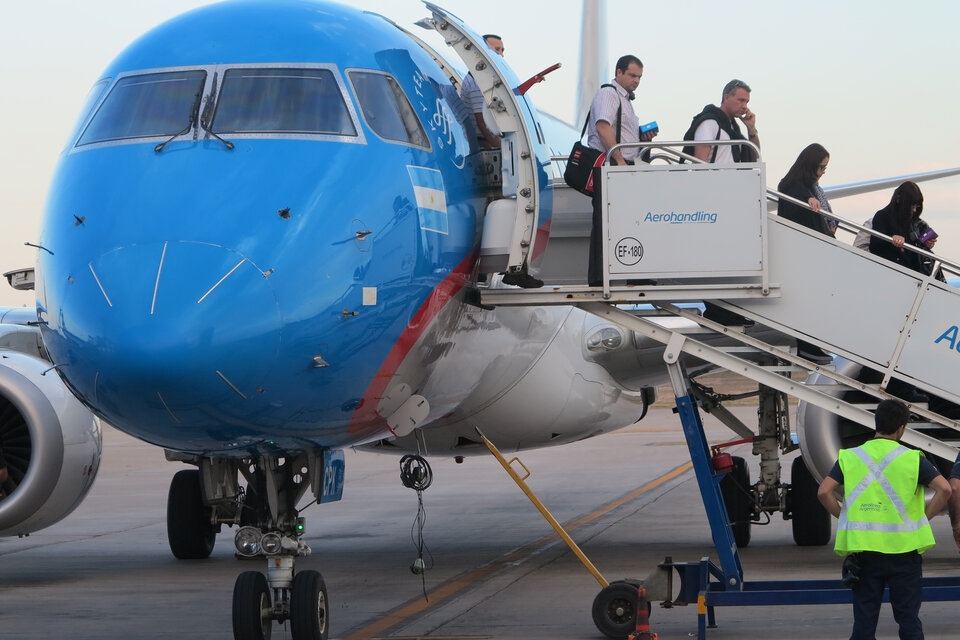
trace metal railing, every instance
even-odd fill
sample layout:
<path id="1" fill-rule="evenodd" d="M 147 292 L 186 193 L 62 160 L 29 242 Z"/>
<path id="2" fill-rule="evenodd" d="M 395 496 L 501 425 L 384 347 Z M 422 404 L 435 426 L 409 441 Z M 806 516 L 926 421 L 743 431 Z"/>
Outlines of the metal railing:
<path id="1" fill-rule="evenodd" d="M 834 213 L 823 210 L 817 211 L 807 203 L 770 188 L 766 188 L 767 197 L 771 202 L 784 200 L 837 222 L 837 228 L 854 235 L 864 232 L 870 235 L 892 243 L 894 238 Z M 662 159 L 671 163 L 678 163 L 682 160 L 692 163 L 711 164 L 684 152 L 675 147 L 696 146 L 692 140 L 678 141 L 622 143 L 609 148 L 604 163 L 609 162 L 613 151 L 624 148 L 648 148 L 659 149 L 664 152 L 656 154 L 656 159 Z M 941 269 L 956 275 L 960 275 L 960 262 L 952 260 L 905 242 L 902 248 L 932 261 L 930 278 L 935 278 L 935 274 Z M 708 145 L 746 145 L 752 147 L 757 155 L 757 162 L 761 161 L 760 150 L 758 146 L 746 140 L 711 140 Z M 551 162 L 566 162 L 569 156 L 551 156 Z"/>

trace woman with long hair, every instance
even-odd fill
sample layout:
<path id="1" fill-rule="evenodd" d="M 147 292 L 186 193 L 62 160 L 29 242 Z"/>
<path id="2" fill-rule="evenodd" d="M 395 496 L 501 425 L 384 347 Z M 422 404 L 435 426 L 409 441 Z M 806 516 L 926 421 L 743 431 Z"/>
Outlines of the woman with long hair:
<path id="1" fill-rule="evenodd" d="M 826 149 L 818 143 L 812 143 L 803 149 L 778 186 L 779 192 L 808 204 L 813 211 L 783 199 L 778 202 L 778 215 L 830 236 L 835 234 L 835 226 L 830 218 L 820 215 L 820 211 L 833 212 L 818 181 L 825 173 L 830 157 Z"/>
<path id="2" fill-rule="evenodd" d="M 778 186 L 778 191 L 807 204 L 813 211 L 781 198 L 778 203 L 778 215 L 826 235 L 833 236 L 835 231 L 832 220 L 820 214 L 820 211 L 832 211 L 819 184 L 819 180 L 826 171 L 830 156 L 826 149 L 818 143 L 813 143 L 804 148 Z M 822 364 L 832 362 L 832 356 L 815 345 L 806 341 L 797 339 L 797 352 L 799 356 L 816 363 Z"/>
<path id="3" fill-rule="evenodd" d="M 870 249 L 872 253 L 929 276 L 930 265 L 917 253 L 904 249 L 904 245 L 908 243 L 921 249 L 932 250 L 937 240 L 935 233 L 933 237 L 925 236 L 930 228 L 920 217 L 923 210 L 923 194 L 914 182 L 907 181 L 900 185 L 894 192 L 889 204 L 875 214 L 872 225 L 873 229 L 892 238 L 892 242 L 871 235 Z"/>

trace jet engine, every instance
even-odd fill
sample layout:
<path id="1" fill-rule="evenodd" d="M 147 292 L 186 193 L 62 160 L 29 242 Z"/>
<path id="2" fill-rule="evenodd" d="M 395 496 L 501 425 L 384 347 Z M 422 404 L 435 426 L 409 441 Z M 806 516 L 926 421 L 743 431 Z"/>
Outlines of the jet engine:
<path id="1" fill-rule="evenodd" d="M 874 431 L 856 423 L 843 419 L 827 410 L 801 401 L 797 409 L 798 423 L 797 431 L 800 447 L 805 461 L 815 479 L 819 482 L 828 474 L 837 458 L 840 448 L 853 448 L 874 437 Z M 859 364 L 841 359 L 836 360 L 838 373 L 855 379 L 859 377 L 862 368 Z M 806 384 L 828 385 L 837 383 L 826 376 L 819 374 L 812 374 Z M 935 458 L 931 460 L 942 471 L 949 473 L 953 461 Z M 840 386 L 832 395 L 839 395 L 841 390 Z M 863 402 L 870 402 L 870 398 L 865 396 Z M 847 396 L 847 401 L 856 400 Z M 850 394 L 859 392 L 845 391 Z"/>
<path id="2" fill-rule="evenodd" d="M 92 485 L 99 467 L 102 448 L 102 437 L 99 421 L 70 392 L 45 360 L 22 352 L 2 350 L 0 354 L 0 443 L 8 469 L 8 479 L 2 486 L 4 497 L 0 501 L 0 536 L 26 535 L 52 525 L 71 513 L 80 503 Z M 18 336 L 3 331 L 0 337 L 3 346 L 10 347 L 11 338 L 23 342 L 30 329 L 17 327 Z"/>

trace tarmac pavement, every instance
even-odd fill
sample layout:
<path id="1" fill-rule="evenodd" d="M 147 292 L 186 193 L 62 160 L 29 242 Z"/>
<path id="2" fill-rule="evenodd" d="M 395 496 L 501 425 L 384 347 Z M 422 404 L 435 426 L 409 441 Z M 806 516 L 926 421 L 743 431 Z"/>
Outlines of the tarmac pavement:
<path id="1" fill-rule="evenodd" d="M 459 463 L 448 457 L 430 457 L 435 482 L 422 494 L 427 517 L 424 535 L 432 566 L 422 579 L 409 571 L 417 552 L 411 536 L 418 496 L 400 485 L 398 457 L 347 450 L 344 500 L 306 508 L 308 542 L 314 555 L 297 561 L 297 569 L 319 569 L 325 578 L 330 600 L 331 638 L 353 640 L 378 638 L 452 640 L 603 639 L 591 620 L 591 605 L 600 587 L 489 453 Z M 230 639 L 232 586 L 241 570 L 264 570 L 264 562 L 235 559 L 232 529 L 225 528 L 210 559 L 180 562 L 171 556 L 166 540 L 165 509 L 169 480 L 182 465 L 165 462 L 162 451 L 107 427 L 100 475 L 85 502 L 59 525 L 22 539 L 0 539 L 0 638 L 154 639 L 181 638 Z M 574 444 L 522 453 L 518 456 L 532 473 L 527 482 L 608 580 L 644 577 L 669 555 L 679 562 L 716 556 L 678 418 L 668 409 L 654 408 L 642 422 L 608 435 Z M 848 637 L 852 619 L 850 605 L 717 608 L 718 628 L 707 631 L 709 639 L 774 638 L 781 640 Z M 754 526 L 751 544 L 740 552 L 746 580 L 837 578 L 841 563 L 830 547 L 794 547 L 789 523 L 777 516 L 768 526 Z M 924 575 L 957 575 L 960 565 L 946 516 L 932 522 L 939 545 L 924 555 Z M 662 609 L 655 605 L 650 624 L 661 640 L 696 637 L 696 606 Z M 928 640 L 957 638 L 956 603 L 927 603 L 921 613 Z M 710 443 L 736 438 L 709 416 L 703 418 Z M 889 607 L 883 607 L 878 639 L 898 637 Z M 733 407 L 747 424 L 754 423 L 755 406 Z M 274 626 L 273 639 L 290 638 L 289 627 Z M 731 451 L 749 459 L 756 476 L 756 467 L 745 444 Z"/>

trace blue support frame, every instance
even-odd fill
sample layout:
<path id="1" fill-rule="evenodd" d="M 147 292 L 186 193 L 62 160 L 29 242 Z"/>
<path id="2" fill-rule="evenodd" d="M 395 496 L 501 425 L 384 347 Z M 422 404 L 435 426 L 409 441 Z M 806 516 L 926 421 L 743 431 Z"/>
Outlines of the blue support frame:
<path id="1" fill-rule="evenodd" d="M 739 590 L 743 582 L 743 571 L 726 508 L 720 488 L 720 482 L 724 474 L 718 474 L 713 468 L 709 447 L 704 433 L 701 419 L 696 404 L 689 395 L 676 397 L 676 405 L 679 414 L 710 527 L 714 544 L 719 556 L 721 577 L 726 590 Z"/>
<path id="2" fill-rule="evenodd" d="M 698 640 L 706 640 L 706 629 L 716 627 L 714 608 L 720 606 L 764 606 L 773 605 L 852 604 L 852 590 L 842 585 L 841 580 L 767 581 L 743 582 L 741 590 L 727 590 L 722 581 L 722 570 L 705 557 L 698 562 L 690 563 L 663 563 L 660 567 L 676 569 L 681 579 L 680 597 L 674 604 L 689 604 L 695 595 L 698 609 Z M 923 602 L 960 600 L 960 577 L 930 577 L 923 579 Z M 884 601 L 889 603 L 889 591 L 884 591 Z M 712 583 L 711 576 L 719 581 Z"/>

